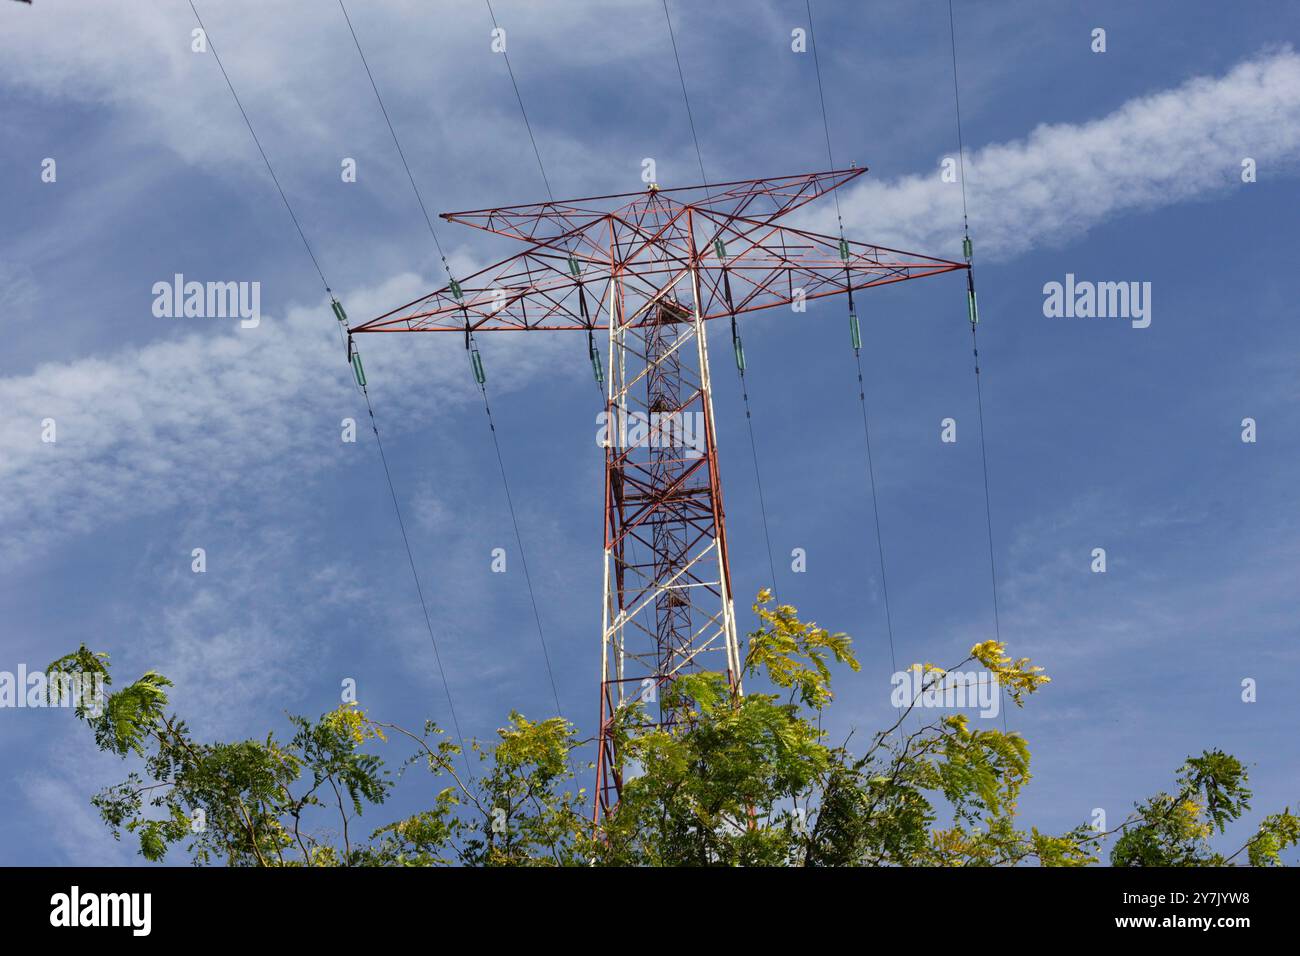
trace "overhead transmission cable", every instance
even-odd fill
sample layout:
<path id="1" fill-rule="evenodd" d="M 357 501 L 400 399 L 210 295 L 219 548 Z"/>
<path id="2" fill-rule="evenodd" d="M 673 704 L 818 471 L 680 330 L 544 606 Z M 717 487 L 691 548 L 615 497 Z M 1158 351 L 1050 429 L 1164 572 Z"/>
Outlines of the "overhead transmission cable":
<path id="1" fill-rule="evenodd" d="M 292 221 L 305 249 L 327 292 L 332 296 L 332 292 L 314 252 L 285 193 L 265 151 L 237 94 L 212 41 L 211 37 L 203 23 L 192 0 L 190 5 L 209 48 L 221 72 L 234 101 L 266 166 L 279 195 Z"/>
<path id="2" fill-rule="evenodd" d="M 451 690 L 410 544 L 367 386 L 359 355 L 348 337 L 348 361 L 352 366 L 357 386 L 364 397 L 371 425 L 400 531 L 446 698 L 453 727 L 468 769 L 468 752 L 458 719 Z M 189 4 L 231 94 L 260 153 L 285 207 L 330 298 L 333 311 L 342 326 L 346 326 L 346 314 L 333 292 L 296 214 L 283 189 L 270 161 L 240 100 L 212 39 L 192 0 Z"/>
<path id="3" fill-rule="evenodd" d="M 501 51 L 523 121 L 549 200 L 555 202 L 551 186 L 522 96 L 515 72 L 511 63 L 504 39 Z M 599 395 L 604 397 L 602 369 L 598 350 L 594 342 L 594 319 L 587 324 L 588 342 L 588 358 L 594 373 L 594 383 Z M 569 257 L 570 269 L 575 279 L 579 279 L 579 296 L 584 318 L 586 318 L 585 296 L 580 279 L 580 269 L 577 258 L 573 256 L 566 238 L 562 244 Z M 484 1 L 495 31 L 502 31 L 490 1 Z"/>
<path id="4" fill-rule="evenodd" d="M 846 287 L 848 294 L 851 340 L 855 359 L 869 481 L 881 578 L 881 590 L 887 625 L 887 632 L 892 673 L 898 673 L 891 608 L 888 594 L 886 570 L 871 441 L 868 409 L 865 397 L 865 387 L 861 351 L 861 336 L 853 301 L 851 275 L 846 262 Z M 835 168 L 823 83 L 810 0 L 805 0 L 809 26 L 809 37 L 814 59 L 818 93 L 828 158 L 831 170 Z M 838 190 L 833 190 L 842 251 L 847 247 Z"/>
<path id="5" fill-rule="evenodd" d="M 963 252 L 967 267 L 968 297 L 968 316 L 971 334 L 977 401 L 981 459 L 983 480 L 992 600 L 996 639 L 1001 643 L 1000 620 L 995 554 L 991 515 L 991 509 L 979 354 L 977 338 L 978 310 L 973 275 L 973 246 L 969 232 L 963 135 L 961 119 L 957 52 L 955 38 L 955 20 L 952 0 L 948 0 L 951 51 L 952 59 L 955 114 L 959 153 L 959 173 L 961 188 L 963 224 Z M 1003 707 L 1003 726 L 1006 731 L 1006 713 Z"/>
<path id="6" fill-rule="evenodd" d="M 705 187 L 707 195 L 708 187 L 708 181 L 702 157 L 699 141 L 687 90 L 681 61 L 669 10 L 667 0 L 663 0 L 663 7 L 675 61 L 689 125 L 697 156 L 701 177 L 701 182 Z"/>
<path id="7" fill-rule="evenodd" d="M 736 363 L 738 370 L 755 474 L 757 491 L 771 579 L 773 594 L 779 605 L 779 595 L 772 544 L 757 451 L 756 442 L 745 373 L 745 361 L 742 341 L 738 333 L 737 322 L 731 300 L 729 280 L 725 259 L 721 252 L 723 248 L 720 238 L 715 241 L 722 264 L 723 279 L 726 292 L 728 309 L 731 314 L 731 330 Z M 708 195 L 708 181 L 683 70 L 667 0 L 661 0 L 673 51 L 686 112 L 703 184 Z"/>
<path id="8" fill-rule="evenodd" d="M 466 315 L 466 347 L 471 353 L 471 367 L 481 395 L 504 490 L 544 660 L 557 711 L 562 717 L 562 711 L 539 610 L 509 484 L 486 388 L 486 377 L 470 324 Z M 459 298 L 459 284 L 452 273 L 436 231 L 401 145 L 343 0 L 337 0 L 382 113 L 447 276 L 454 295 Z"/>
<path id="9" fill-rule="evenodd" d="M 526 110 L 517 80 L 506 49 L 503 45 L 501 50 L 528 135 L 549 199 L 553 202 L 554 198 L 541 155 Z M 485 4 L 493 24 L 494 30 L 500 31 L 500 27 L 491 4 L 489 0 L 485 0 Z"/>

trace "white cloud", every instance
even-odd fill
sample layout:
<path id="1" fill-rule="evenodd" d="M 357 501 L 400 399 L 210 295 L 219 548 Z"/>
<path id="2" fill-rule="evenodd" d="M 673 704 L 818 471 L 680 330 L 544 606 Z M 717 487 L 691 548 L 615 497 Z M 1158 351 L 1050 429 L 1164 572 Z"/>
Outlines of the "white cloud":
<path id="1" fill-rule="evenodd" d="M 1003 629 L 1019 650 L 1039 661 L 1078 669 L 1066 683 L 1075 688 L 1114 679 L 1091 665 L 1122 647 L 1127 654 L 1146 647 L 1178 647 L 1180 655 L 1192 659 L 1221 652 L 1223 635 L 1239 638 L 1273 629 L 1285 632 L 1294 616 L 1291 584 L 1300 555 L 1293 519 L 1275 516 L 1228 519 L 1198 495 L 1150 501 L 1137 495 L 1091 492 L 1053 511 L 1019 522 L 1010 541 L 999 591 L 1004 602 Z M 1217 558 L 1202 568 L 1194 562 L 1171 573 L 1175 556 L 1187 556 L 1187 540 L 1214 541 Z M 1090 571 L 1091 550 L 1101 542 L 1108 547 L 1107 578 Z M 1249 487 L 1264 501 L 1280 496 L 1285 490 L 1267 491 L 1272 482 L 1257 479 Z M 1295 656 L 1288 647 L 1270 649 L 1278 657 Z"/>
<path id="2" fill-rule="evenodd" d="M 0 478 L 7 490 L 0 500 L 0 527 L 5 527 L 5 560 L 18 560 L 68 536 L 180 504 L 213 507 L 223 493 L 268 497 L 290 480 L 301 483 L 348 451 L 368 456 L 369 428 L 328 305 L 290 308 L 286 319 L 264 316 L 258 329 L 239 329 L 237 319 L 158 319 L 159 323 L 196 323 L 196 331 L 138 348 L 126 348 L 106 356 L 43 365 L 30 374 L 0 379 Z M 435 414 L 455 414 L 463 402 L 478 400 L 459 340 L 452 336 L 424 336 L 422 342 L 373 334 L 359 337 L 381 426 L 391 434 L 430 421 Z M 546 363 L 552 342 L 506 341 L 486 345 L 498 392 L 527 379 Z M 347 297 L 353 316 L 373 316 L 430 289 L 435 283 L 407 274 Z M 358 421 L 358 444 L 342 445 L 339 425 L 344 416 Z M 42 442 L 42 421 L 55 421 L 57 442 Z"/>
<path id="3" fill-rule="evenodd" d="M 159 5 L 151 0 L 125 0 L 112 4 L 73 0 L 7 16 L 0 34 L 0 82 L 17 90 L 112 109 L 117 137 L 161 145 L 198 167 L 240 177 L 261 163 L 212 55 L 191 52 L 191 32 L 198 26 L 187 3 Z M 392 201 L 408 203 L 404 177 L 338 4 L 303 0 L 274 3 L 198 0 L 197 9 L 271 160 L 285 171 L 289 191 L 327 164 L 333 178 L 341 155 L 366 156 L 359 184 Z M 434 175 L 499 182 L 509 174 L 540 190 L 503 58 L 490 50 L 491 21 L 482 5 L 431 4 L 431 0 L 394 0 L 384 4 L 350 3 L 348 12 L 418 177 L 430 194 Z M 610 179 L 607 161 L 565 130 L 536 123 L 545 106 L 536 70 L 563 60 L 570 71 L 651 59 L 668 51 L 660 12 L 635 0 L 588 0 L 561 4 L 520 4 L 497 10 L 553 183 Z M 618 181 L 634 181 L 639 169 L 628 156 Z M 648 34 L 664 47 L 646 48 Z"/>
<path id="4" fill-rule="evenodd" d="M 38 290 L 29 266 L 3 262 L 0 266 L 0 301 L 6 302 L 6 313 L 10 321 L 18 322 L 33 319 L 37 313 Z"/>
<path id="5" fill-rule="evenodd" d="M 1287 49 L 1242 62 L 1221 78 L 1194 78 L 1178 88 L 1134 99 L 1105 117 L 1081 124 L 1044 124 L 1023 139 L 968 151 L 966 167 L 971 221 L 977 255 L 1005 259 L 1043 244 L 1058 244 L 1117 216 L 1244 188 L 1240 178 L 1242 158 L 1256 159 L 1261 181 L 1294 171 L 1300 152 L 1300 56 Z M 928 254 L 959 257 L 961 218 L 960 185 L 941 182 L 938 162 L 933 171 L 890 182 L 872 181 L 870 174 L 840 197 L 845 219 L 854 238 Z M 806 218 L 819 229 L 833 232 L 833 211 L 822 203 Z"/>
<path id="6" fill-rule="evenodd" d="M 285 320 L 268 319 L 256 330 L 205 329 L 109 356 L 44 365 L 31 374 L 0 380 L 0 405 L 8 412 L 0 425 L 0 479 L 7 485 L 0 509 L 13 558 L 66 536 L 182 502 L 210 502 L 215 488 L 272 483 L 337 453 L 337 420 L 359 410 L 328 309 L 322 303 L 290 309 Z M 1061 240 L 1117 214 L 1212 193 L 1234 182 L 1242 155 L 1256 158 L 1265 177 L 1294 162 L 1300 147 L 1300 57 L 1288 50 L 1245 62 L 1220 79 L 1196 79 L 1175 90 L 1131 101 L 1111 115 L 1087 124 L 1042 126 L 1024 140 L 978 149 L 969 162 L 972 209 L 981 253 L 1009 256 L 1040 242 Z M 934 252 L 952 249 L 958 187 L 942 184 L 936 173 L 885 184 L 866 182 L 844 196 L 846 218 L 869 239 Z M 397 346 L 385 335 L 361 339 L 368 358 L 383 355 L 371 374 L 384 421 L 428 422 L 432 409 L 472 398 L 459 350 Z M 405 274 L 348 299 L 355 316 L 375 315 L 433 285 Z M 549 343 L 508 341 L 492 347 L 508 353 L 506 384 L 527 378 L 545 362 Z M 41 443 L 41 421 L 57 420 L 58 444 Z"/>
<path id="7" fill-rule="evenodd" d="M 127 866 L 141 862 L 137 852 L 138 838 L 125 832 L 120 842 L 114 841 L 89 798 L 103 786 L 124 779 L 130 767 L 127 762 L 96 750 L 91 732 L 68 711 L 51 710 L 44 713 L 55 725 L 42 736 L 41 759 L 37 767 L 16 777 L 15 782 L 27 806 L 29 822 L 47 845 L 47 863 L 84 866 Z M 16 865 L 29 861 L 10 857 L 5 865 Z"/>

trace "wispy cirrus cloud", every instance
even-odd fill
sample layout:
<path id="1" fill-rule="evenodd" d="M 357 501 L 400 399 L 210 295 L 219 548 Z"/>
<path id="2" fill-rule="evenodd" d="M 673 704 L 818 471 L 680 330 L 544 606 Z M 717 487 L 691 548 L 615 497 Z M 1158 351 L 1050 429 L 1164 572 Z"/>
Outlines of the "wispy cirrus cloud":
<path id="1" fill-rule="evenodd" d="M 292 307 L 284 318 L 264 316 L 258 328 L 240 329 L 235 319 L 172 319 L 159 322 L 229 322 L 227 330 L 208 328 L 141 347 L 126 347 L 106 356 L 42 365 L 29 374 L 0 379 L 0 479 L 8 489 L 0 501 L 0 523 L 7 543 L 2 560 L 18 561 L 72 535 L 181 504 L 212 506 L 223 488 L 258 487 L 265 493 L 288 478 L 309 474 L 368 441 L 363 403 L 357 393 L 327 304 Z M 416 427 L 476 399 L 459 349 L 397 347 L 373 335 L 360 343 L 371 362 L 372 391 L 394 429 Z M 358 315 L 376 314 L 434 285 L 409 273 L 348 297 Z M 495 382 L 506 389 L 534 375 L 547 362 L 548 347 L 505 341 L 498 348 L 510 354 Z M 346 416 L 358 422 L 358 445 L 343 445 L 340 424 Z M 44 441 L 46 421 L 53 421 L 55 442 Z"/>
<path id="2" fill-rule="evenodd" d="M 966 171 L 972 229 L 982 255 L 1004 260 L 1043 244 L 1060 244 L 1118 216 L 1213 196 L 1241 185 L 1242 159 L 1255 159 L 1261 180 L 1294 172 L 1300 159 L 1300 57 L 1289 48 L 1245 60 L 1220 78 L 1197 77 L 1176 88 L 1132 99 L 1110 114 L 1079 124 L 1042 124 L 1023 139 L 967 150 Z M 960 184 L 942 182 L 938 166 L 933 172 L 882 182 L 866 177 L 840 198 L 848 227 L 870 242 L 933 254 L 958 254 L 961 216 Z M 824 231 L 832 231 L 833 211 L 820 206 L 808 218 Z"/>
<path id="3" fill-rule="evenodd" d="M 0 510 L 13 555 L 104 522 L 140 514 L 202 494 L 190 477 L 201 473 L 233 481 L 248 470 L 298 456 L 324 455 L 338 417 L 357 407 L 325 306 L 291 308 L 283 321 L 267 320 L 260 329 L 189 335 L 108 356 L 42 366 L 29 375 L 1 379 L 0 478 L 8 486 Z M 1135 99 L 1107 116 L 1086 123 L 1043 125 L 1023 140 L 976 149 L 968 163 L 972 210 L 983 253 L 1007 258 L 1043 242 L 1061 242 L 1117 215 L 1215 194 L 1239 182 L 1240 159 L 1252 156 L 1266 177 L 1300 160 L 1300 57 L 1289 49 L 1244 62 L 1219 79 L 1194 79 L 1176 89 Z M 958 188 L 933 174 L 888 183 L 864 182 L 843 197 L 846 219 L 871 240 L 931 252 L 950 251 L 960 200 Z M 397 415 L 409 411 L 415 423 L 427 420 L 431 404 L 406 397 L 399 385 L 416 382 L 464 399 L 462 358 L 446 350 L 386 349 L 386 372 Z M 406 274 L 355 295 L 349 304 L 358 315 L 377 314 L 435 284 Z M 515 381 L 525 380 L 547 360 L 534 343 L 506 364 Z M 41 443 L 41 422 L 50 417 L 58 423 L 59 443 Z"/>

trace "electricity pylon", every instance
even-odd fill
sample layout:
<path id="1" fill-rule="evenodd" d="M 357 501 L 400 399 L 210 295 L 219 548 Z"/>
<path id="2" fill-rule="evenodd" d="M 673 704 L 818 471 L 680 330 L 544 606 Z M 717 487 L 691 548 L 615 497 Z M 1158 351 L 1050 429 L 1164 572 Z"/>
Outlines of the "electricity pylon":
<path id="1" fill-rule="evenodd" d="M 663 686 L 690 668 L 723 669 L 738 691 L 741 665 L 727 544 L 704 322 L 729 317 L 737 364 L 743 369 L 743 349 L 734 318 L 743 313 L 847 293 L 852 344 L 861 347 L 853 291 L 968 268 L 967 264 L 878 247 L 776 223 L 791 212 L 866 172 L 864 167 L 810 174 L 605 196 L 443 214 L 442 218 L 524 241 L 526 250 L 347 331 L 352 334 L 394 332 L 462 332 L 478 382 L 484 377 L 474 338 L 478 333 L 516 331 L 585 332 L 596 381 L 605 385 L 604 579 L 595 818 L 608 814 L 618 805 L 625 768 L 613 730 L 621 706 L 634 699 L 646 703 L 652 726 L 672 725 L 676 715 L 660 703 Z M 594 341 L 597 329 L 608 332 L 607 368 Z"/>

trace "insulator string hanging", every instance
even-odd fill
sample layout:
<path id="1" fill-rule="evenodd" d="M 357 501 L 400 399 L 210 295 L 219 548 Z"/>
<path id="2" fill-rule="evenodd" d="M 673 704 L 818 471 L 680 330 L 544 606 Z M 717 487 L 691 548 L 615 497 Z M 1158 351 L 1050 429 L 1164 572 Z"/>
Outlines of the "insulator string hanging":
<path id="1" fill-rule="evenodd" d="M 758 458 L 751 410 L 745 377 L 745 363 L 742 343 L 737 329 L 734 308 L 730 300 L 730 293 L 725 264 L 727 256 L 725 240 L 719 235 L 713 238 L 713 251 L 720 262 L 724 264 L 723 274 L 732 326 L 733 350 L 738 370 L 755 473 L 756 485 L 771 577 L 772 594 L 780 604 L 769 524 Z M 692 136 L 703 186 L 707 196 L 711 197 L 701 149 L 667 0 L 661 0 L 680 84 L 685 110 Z"/>
<path id="2" fill-rule="evenodd" d="M 373 75 L 343 0 L 337 0 L 400 159 L 448 280 L 448 288 L 453 298 L 459 302 L 466 320 L 465 341 L 466 349 L 470 351 L 471 368 L 476 384 L 481 391 L 487 409 L 486 378 L 482 358 L 475 344 L 461 285 L 452 272 L 435 228 Z M 525 571 L 525 579 L 536 620 L 539 640 L 546 663 L 557 712 L 562 714 L 554 677 L 551 671 L 547 647 L 531 579 L 527 574 L 521 539 L 496 433 L 489 409 L 488 413 L 490 430 L 501 468 L 502 481 Z M 550 188 L 525 111 L 524 119 L 549 195 Z M 486 6 L 496 28 L 496 21 L 489 2 Z M 518 97 L 519 91 L 510 67 L 511 79 Z M 523 112 L 523 99 L 519 96 L 519 105 Z"/>
<path id="3" fill-rule="evenodd" d="M 991 515 L 991 500 L 988 471 L 979 351 L 977 337 L 977 327 L 979 323 L 978 307 L 973 273 L 973 245 L 970 236 L 964 156 L 964 144 L 961 118 L 957 54 L 955 36 L 955 20 L 952 0 L 948 0 L 955 114 L 959 157 L 959 173 L 962 203 L 963 235 L 962 249 L 967 271 L 967 298 L 968 322 L 970 327 L 977 400 L 978 420 L 986 522 L 993 615 L 995 628 L 995 639 L 1001 642 L 1000 619 L 995 552 Z M 1001 707 L 1004 733 L 1007 727 L 1006 708 Z"/>
<path id="4" fill-rule="evenodd" d="M 839 233 L 838 250 L 844 269 L 851 345 L 854 353 L 867 462 L 867 470 L 880 571 L 881 591 L 887 627 L 886 629 L 892 673 L 898 672 L 891 608 L 887 584 L 886 566 L 870 435 L 869 415 L 865 395 L 865 384 L 861 357 L 862 341 L 860 325 L 853 294 L 852 249 L 845 235 L 838 191 L 833 192 Z M 810 0 L 804 0 L 809 23 L 809 39 L 813 54 L 821 116 L 825 138 L 828 161 L 831 169 L 835 168 L 822 76 Z"/>

